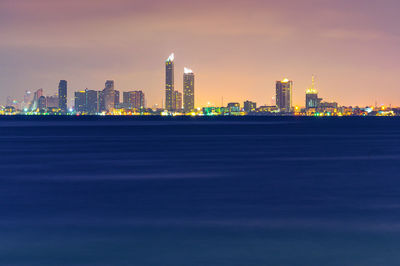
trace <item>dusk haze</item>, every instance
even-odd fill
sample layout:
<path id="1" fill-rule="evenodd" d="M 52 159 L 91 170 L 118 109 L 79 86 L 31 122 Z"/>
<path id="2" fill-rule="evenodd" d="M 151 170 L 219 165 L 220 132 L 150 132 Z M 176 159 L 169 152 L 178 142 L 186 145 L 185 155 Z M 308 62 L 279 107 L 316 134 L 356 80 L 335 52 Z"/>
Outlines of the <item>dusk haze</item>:
<path id="1" fill-rule="evenodd" d="M 359 266 L 400 266 L 400 91 L 398 79 L 400 71 L 400 0 L 75 0 L 0 0 L 0 266 Z"/>

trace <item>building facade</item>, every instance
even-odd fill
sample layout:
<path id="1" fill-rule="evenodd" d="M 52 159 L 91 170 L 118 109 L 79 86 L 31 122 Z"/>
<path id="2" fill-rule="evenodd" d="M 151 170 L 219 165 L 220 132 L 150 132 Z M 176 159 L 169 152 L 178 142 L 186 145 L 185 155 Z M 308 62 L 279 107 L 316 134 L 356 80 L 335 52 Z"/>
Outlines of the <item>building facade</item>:
<path id="1" fill-rule="evenodd" d="M 193 71 L 189 69 L 185 68 L 184 70 L 183 83 L 183 97 L 184 107 L 183 105 L 184 112 L 192 112 L 195 108 L 195 94 L 194 81 L 195 77 Z"/>
<path id="2" fill-rule="evenodd" d="M 59 99 L 58 107 L 60 108 L 61 112 L 66 113 L 68 108 L 67 107 L 67 81 L 65 80 L 60 80 L 59 84 L 58 93 L 58 101 Z"/>
<path id="3" fill-rule="evenodd" d="M 145 107 L 145 96 L 143 92 L 144 91 L 131 91 L 129 92 L 124 92 L 123 95 L 123 100 L 124 106 L 130 109 L 144 109 Z"/>
<path id="4" fill-rule="evenodd" d="M 288 113 L 292 112 L 292 99 L 293 81 L 287 80 L 289 79 L 284 79 L 284 80 L 276 82 L 276 103 L 277 107 L 281 113 Z"/>
<path id="5" fill-rule="evenodd" d="M 181 111 L 182 109 L 182 93 L 178 92 L 179 91 L 174 91 L 173 94 L 173 110 L 176 111 Z"/>
<path id="6" fill-rule="evenodd" d="M 115 95 L 114 82 L 113 80 L 110 80 L 106 81 L 102 96 L 103 96 L 104 106 L 104 111 L 110 112 L 111 111 L 115 108 Z"/>
<path id="7" fill-rule="evenodd" d="M 165 109 L 169 111 L 173 111 L 174 109 L 173 101 L 174 91 L 174 54 L 171 54 L 167 60 L 165 64 L 166 68 L 166 79 L 165 98 Z"/>
<path id="8" fill-rule="evenodd" d="M 244 101 L 244 111 L 248 113 L 256 111 L 257 108 L 257 104 L 254 102 L 250 101 L 246 101 L 245 103 Z"/>

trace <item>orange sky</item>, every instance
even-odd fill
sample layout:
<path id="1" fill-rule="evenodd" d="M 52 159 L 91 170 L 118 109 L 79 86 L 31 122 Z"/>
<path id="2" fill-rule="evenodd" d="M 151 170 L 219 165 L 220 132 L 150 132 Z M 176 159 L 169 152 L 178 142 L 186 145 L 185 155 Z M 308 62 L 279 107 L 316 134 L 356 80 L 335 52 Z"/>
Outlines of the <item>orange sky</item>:
<path id="1" fill-rule="evenodd" d="M 157 0 L 150 1 L 106 0 L 18 0 L 1 0 L 0 5 L 0 30 L 2 39 L 0 43 L 0 99 L 4 102 L 7 96 L 21 98 L 25 90 L 43 88 L 47 94 L 55 94 L 59 79 L 69 80 L 70 99 L 74 90 L 86 88 L 102 90 L 106 79 L 114 79 L 119 90 L 143 89 L 146 94 L 148 106 L 161 102 L 164 95 L 164 60 L 174 51 L 176 58 L 176 89 L 182 91 L 183 67 L 194 69 L 196 76 L 196 106 L 202 106 L 209 102 L 219 105 L 223 96 L 224 102 L 252 100 L 260 104 L 271 104 L 275 81 L 287 77 L 294 81 L 294 104 L 304 105 L 304 92 L 311 82 L 311 75 L 315 73 L 320 96 L 329 101 L 337 101 L 343 105 L 370 105 L 374 103 L 400 105 L 400 95 L 397 83 L 397 78 L 400 68 L 398 49 L 399 45 L 399 18 L 396 11 L 400 8 L 400 2 L 389 0 L 336 0 L 287 0 L 279 1 L 257 0 L 241 1 L 235 0 L 205 1 Z"/>

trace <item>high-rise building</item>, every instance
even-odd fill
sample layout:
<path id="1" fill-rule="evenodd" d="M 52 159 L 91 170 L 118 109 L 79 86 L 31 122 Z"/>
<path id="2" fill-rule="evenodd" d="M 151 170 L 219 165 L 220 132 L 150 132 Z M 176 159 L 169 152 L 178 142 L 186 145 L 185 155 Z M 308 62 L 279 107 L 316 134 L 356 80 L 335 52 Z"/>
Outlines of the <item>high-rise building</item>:
<path id="1" fill-rule="evenodd" d="M 187 68 L 184 68 L 183 87 L 183 92 L 184 108 L 184 112 L 190 112 L 194 110 L 195 108 L 195 103 L 194 78 L 195 78 L 194 74 L 192 70 Z"/>
<path id="2" fill-rule="evenodd" d="M 306 92 L 306 109 L 317 108 L 322 100 L 323 99 L 318 98 L 318 92 L 315 88 L 315 79 L 313 75 L 312 80 L 312 84 L 311 88 L 307 89 Z"/>
<path id="3" fill-rule="evenodd" d="M 165 100 L 165 106 L 166 110 L 171 111 L 175 110 L 174 109 L 173 103 L 174 89 L 174 54 L 171 54 L 168 59 L 167 59 L 165 64 L 166 66 L 166 77 Z"/>
<path id="4" fill-rule="evenodd" d="M 114 81 L 112 80 L 108 80 L 107 82 L 106 80 L 104 91 L 103 89 L 103 93 L 104 105 L 105 111 L 109 112 L 115 108 L 115 98 Z"/>
<path id="5" fill-rule="evenodd" d="M 41 110 L 45 110 L 43 109 L 47 108 L 47 104 L 46 97 L 44 96 L 40 96 L 38 99 L 38 109 Z"/>
<path id="6" fill-rule="evenodd" d="M 98 113 L 98 105 L 99 95 L 98 97 L 99 92 L 94 90 L 90 90 L 86 89 L 87 90 L 75 92 L 75 111 L 83 113 L 92 114 L 92 115 Z"/>
<path id="7" fill-rule="evenodd" d="M 26 91 L 24 95 L 24 100 L 22 106 L 22 108 L 28 110 L 32 101 L 32 96 L 33 96 L 31 92 L 32 91 Z"/>
<path id="8" fill-rule="evenodd" d="M 250 112 L 254 112 L 256 110 L 257 106 L 258 105 L 254 102 L 250 101 L 246 101 L 245 103 L 244 101 L 244 111 L 248 113 Z"/>
<path id="9" fill-rule="evenodd" d="M 94 114 L 98 113 L 98 109 L 99 107 L 98 105 L 98 101 L 99 97 L 98 96 L 99 92 L 95 90 L 86 90 L 86 112 L 89 114 Z"/>
<path id="10" fill-rule="evenodd" d="M 145 107 L 145 96 L 143 92 L 141 91 L 132 91 L 128 92 L 124 92 L 123 95 L 123 100 L 124 106 L 125 106 L 132 109 L 144 109 Z"/>
<path id="11" fill-rule="evenodd" d="M 115 91 L 115 99 L 114 104 L 116 109 L 117 107 L 120 103 L 120 91 L 116 90 Z"/>
<path id="12" fill-rule="evenodd" d="M 284 113 L 290 113 L 292 110 L 292 99 L 293 81 L 287 80 L 289 79 L 284 79 L 284 80 L 276 82 L 276 104 L 279 110 L 279 112 Z"/>
<path id="13" fill-rule="evenodd" d="M 86 112 L 86 91 L 78 91 L 76 92 L 75 93 L 75 112 Z"/>
<path id="14" fill-rule="evenodd" d="M 67 81 L 65 80 L 61 80 L 59 83 L 58 93 L 58 97 L 59 101 L 58 106 L 63 113 L 66 113 L 67 111 Z"/>
<path id="15" fill-rule="evenodd" d="M 181 111 L 182 109 L 182 93 L 178 92 L 179 91 L 174 91 L 173 94 L 173 110 L 176 111 Z"/>
<path id="16" fill-rule="evenodd" d="M 55 96 L 48 96 L 46 97 L 47 107 L 50 108 L 59 108 L 59 100 L 58 96 L 54 95 Z"/>
<path id="17" fill-rule="evenodd" d="M 105 108 L 104 95 L 104 91 L 99 91 L 98 94 L 98 111 L 101 113 L 107 110 Z"/>

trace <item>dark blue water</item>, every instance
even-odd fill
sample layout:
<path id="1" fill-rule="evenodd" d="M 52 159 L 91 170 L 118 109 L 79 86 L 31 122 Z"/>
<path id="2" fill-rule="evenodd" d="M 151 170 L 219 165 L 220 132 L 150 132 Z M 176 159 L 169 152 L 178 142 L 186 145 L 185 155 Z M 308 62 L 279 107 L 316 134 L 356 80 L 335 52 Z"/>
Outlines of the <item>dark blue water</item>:
<path id="1" fill-rule="evenodd" d="M 400 125 L 400 119 L 368 118 L 317 119 L 287 118 L 163 119 L 159 118 L 139 119 L 109 118 L 8 118 L 0 118 L 0 265 L 164 265 L 168 266 L 205 265 L 255 266 L 266 265 L 400 265 Z"/>

